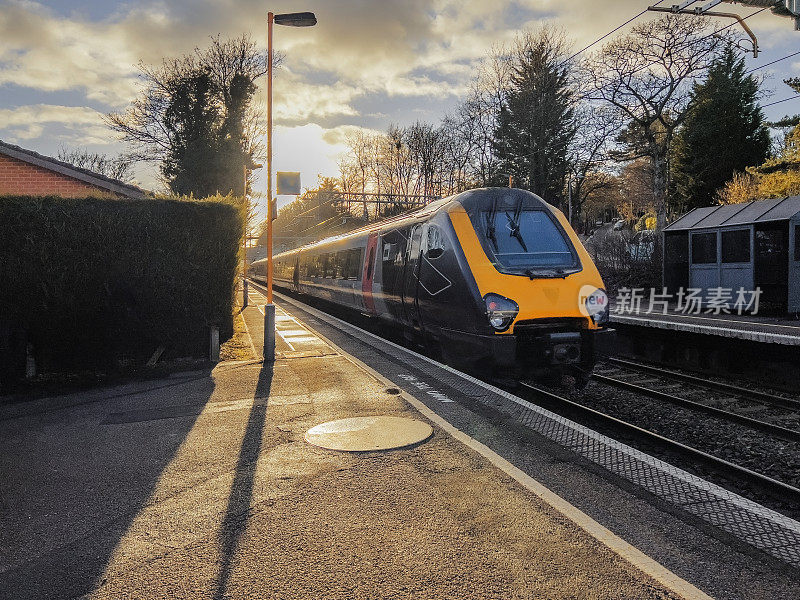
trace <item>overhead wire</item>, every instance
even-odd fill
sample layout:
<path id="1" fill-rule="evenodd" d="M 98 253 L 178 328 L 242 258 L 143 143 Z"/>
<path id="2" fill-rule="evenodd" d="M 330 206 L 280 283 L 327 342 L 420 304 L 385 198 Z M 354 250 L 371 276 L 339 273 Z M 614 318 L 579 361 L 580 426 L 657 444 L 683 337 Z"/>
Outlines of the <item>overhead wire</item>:
<path id="1" fill-rule="evenodd" d="M 656 4 L 649 6 L 614 29 L 608 32 L 593 42 L 582 48 L 563 61 L 559 66 L 559 68 L 595 45 L 640 17 L 649 11 L 650 8 L 661 4 L 666 0 L 659 0 Z"/>
<path id="2" fill-rule="evenodd" d="M 765 64 L 750 69 L 745 73 L 748 74 L 761 69 L 772 65 L 795 56 L 800 55 L 800 51 L 798 51 L 793 53 Z"/>
<path id="3" fill-rule="evenodd" d="M 688 44 L 693 45 L 699 43 L 716 35 L 732 27 L 739 22 L 735 21 L 727 25 L 716 30 L 711 33 L 696 40 L 693 40 Z M 742 20 L 746 20 L 768 9 L 770 7 L 766 7 L 755 11 L 752 13 L 742 18 Z M 652 65 L 645 64 L 634 70 L 629 74 L 632 75 L 649 67 Z M 594 88 L 591 92 L 596 92 L 600 88 Z M 588 94 L 583 96 L 593 100 Z M 692 78 L 698 78 L 696 76 Z"/>
<path id="4" fill-rule="evenodd" d="M 769 103 L 761 106 L 761 108 L 764 108 L 775 105 L 780 104 L 784 102 L 800 98 L 800 94 L 794 96 L 780 100 Z"/>

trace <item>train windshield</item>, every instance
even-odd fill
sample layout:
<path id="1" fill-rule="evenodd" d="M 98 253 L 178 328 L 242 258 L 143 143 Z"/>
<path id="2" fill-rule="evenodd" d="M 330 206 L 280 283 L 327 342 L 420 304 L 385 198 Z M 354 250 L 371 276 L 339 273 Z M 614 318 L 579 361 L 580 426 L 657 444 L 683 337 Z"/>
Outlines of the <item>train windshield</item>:
<path id="1" fill-rule="evenodd" d="M 562 231 L 544 210 L 519 210 L 510 211 L 489 209 L 482 214 L 478 225 L 483 238 L 482 242 L 490 257 L 501 270 L 540 276 L 561 276 L 575 271 L 578 266 L 577 258 L 569 242 Z"/>

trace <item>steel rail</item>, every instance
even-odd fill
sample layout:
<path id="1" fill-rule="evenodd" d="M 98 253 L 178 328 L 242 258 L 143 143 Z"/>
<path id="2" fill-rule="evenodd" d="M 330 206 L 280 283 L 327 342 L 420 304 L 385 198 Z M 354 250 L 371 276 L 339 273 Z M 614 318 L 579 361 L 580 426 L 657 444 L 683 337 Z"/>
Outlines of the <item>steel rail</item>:
<path id="1" fill-rule="evenodd" d="M 667 402 L 693 410 L 714 416 L 764 432 L 788 441 L 800 442 L 800 432 L 711 406 L 664 392 L 599 374 L 593 374 L 592 379 L 601 383 Z"/>
<path id="2" fill-rule="evenodd" d="M 778 396 L 774 396 L 764 392 L 753 390 L 730 384 L 708 380 L 697 376 L 682 373 L 636 362 L 617 358 L 608 357 L 603 359 L 605 362 L 638 370 L 666 378 L 688 382 L 715 391 L 720 391 L 737 395 L 744 399 L 751 400 L 789 409 L 800 410 L 800 400 Z"/>
<path id="3" fill-rule="evenodd" d="M 521 386 L 529 390 L 553 408 L 571 409 L 585 417 L 593 418 L 617 430 L 669 449 L 684 457 L 704 464 L 731 477 L 751 483 L 781 501 L 791 500 L 800 503 L 800 489 L 747 468 L 725 460 L 684 444 L 569 400 L 525 382 L 520 382 Z M 264 286 L 255 281 L 256 287 Z"/>
<path id="4" fill-rule="evenodd" d="M 800 502 L 800 489 L 747 468 L 728 461 L 677 441 L 562 397 L 543 389 L 521 381 L 521 386 L 530 390 L 538 398 L 543 400 L 553 408 L 569 409 L 579 413 L 583 416 L 595 419 L 608 426 L 632 436 L 667 448 L 685 457 L 702 463 L 718 471 L 758 486 L 760 490 L 768 492 L 776 498 L 783 500 L 791 499 L 796 502 Z"/>

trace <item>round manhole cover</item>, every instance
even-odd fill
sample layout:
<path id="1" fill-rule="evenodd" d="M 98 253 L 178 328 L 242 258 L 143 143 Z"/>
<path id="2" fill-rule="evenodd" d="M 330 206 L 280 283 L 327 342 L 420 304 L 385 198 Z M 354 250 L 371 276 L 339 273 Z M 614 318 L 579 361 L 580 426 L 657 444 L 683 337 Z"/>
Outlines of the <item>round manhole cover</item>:
<path id="1" fill-rule="evenodd" d="M 433 431 L 431 426 L 423 422 L 407 418 L 384 416 L 374 416 L 370 417 L 353 417 L 320 424 L 308 430 L 305 436 L 306 441 L 314 445 L 328 449 L 342 451 L 375 451 L 399 448 L 422 442 L 431 436 Z"/>

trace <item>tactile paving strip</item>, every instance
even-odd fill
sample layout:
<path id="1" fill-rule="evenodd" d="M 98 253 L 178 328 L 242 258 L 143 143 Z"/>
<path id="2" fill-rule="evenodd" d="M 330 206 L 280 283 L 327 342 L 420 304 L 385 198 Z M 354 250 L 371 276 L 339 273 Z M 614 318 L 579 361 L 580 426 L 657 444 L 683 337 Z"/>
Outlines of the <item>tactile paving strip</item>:
<path id="1" fill-rule="evenodd" d="M 414 381 L 430 382 L 453 399 L 464 396 L 507 414 L 547 438 L 681 508 L 685 511 L 792 566 L 800 568 L 800 523 L 710 482 L 507 392 L 473 378 L 313 309 L 307 310 L 294 300 L 284 298 L 312 328 L 322 321 L 334 330 L 321 332 L 347 352 L 389 377 L 398 371 L 399 363 Z"/>

